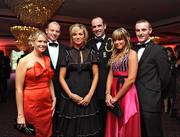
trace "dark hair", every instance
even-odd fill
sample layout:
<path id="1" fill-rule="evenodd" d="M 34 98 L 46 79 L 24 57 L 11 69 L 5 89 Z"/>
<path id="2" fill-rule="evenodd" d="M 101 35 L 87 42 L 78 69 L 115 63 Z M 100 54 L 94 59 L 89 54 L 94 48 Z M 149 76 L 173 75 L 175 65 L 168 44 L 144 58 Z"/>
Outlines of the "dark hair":
<path id="1" fill-rule="evenodd" d="M 166 50 L 170 51 L 172 54 L 173 50 L 171 47 L 170 47 L 167 47 Z"/>
<path id="2" fill-rule="evenodd" d="M 4 53 L 1 49 L 0 51 L 0 59 L 3 59 L 4 57 Z"/>
<path id="3" fill-rule="evenodd" d="M 167 47 L 166 50 L 167 52 L 168 50 L 171 54 L 171 56 L 170 56 L 172 60 L 175 60 L 175 57 L 173 49 L 171 47 Z"/>
<path id="4" fill-rule="evenodd" d="M 179 59 L 180 57 L 180 45 L 177 45 L 174 49 L 178 56 L 177 59 Z"/>
<path id="5" fill-rule="evenodd" d="M 92 20 L 100 18 L 98 19 L 101 19 L 103 24 L 105 24 L 105 22 L 103 18 L 99 16 L 96 16 L 92 18 L 91 21 L 92 23 Z"/>

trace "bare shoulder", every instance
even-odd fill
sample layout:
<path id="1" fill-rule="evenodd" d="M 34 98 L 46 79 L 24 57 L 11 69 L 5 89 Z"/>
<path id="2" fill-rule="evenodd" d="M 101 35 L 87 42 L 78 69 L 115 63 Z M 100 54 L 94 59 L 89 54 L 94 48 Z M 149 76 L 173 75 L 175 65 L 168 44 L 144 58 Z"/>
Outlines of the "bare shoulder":
<path id="1" fill-rule="evenodd" d="M 136 51 L 135 51 L 131 49 L 130 48 L 129 54 L 129 58 L 135 58 L 137 55 Z"/>
<path id="2" fill-rule="evenodd" d="M 26 57 L 29 55 L 25 55 L 27 56 L 22 57 L 19 61 L 18 65 L 25 65 L 27 62 L 28 58 Z"/>
<path id="3" fill-rule="evenodd" d="M 32 62 L 34 62 L 30 54 L 29 54 L 25 56 L 19 60 L 18 66 L 26 69 L 32 67 L 32 64 L 35 64 Z"/>

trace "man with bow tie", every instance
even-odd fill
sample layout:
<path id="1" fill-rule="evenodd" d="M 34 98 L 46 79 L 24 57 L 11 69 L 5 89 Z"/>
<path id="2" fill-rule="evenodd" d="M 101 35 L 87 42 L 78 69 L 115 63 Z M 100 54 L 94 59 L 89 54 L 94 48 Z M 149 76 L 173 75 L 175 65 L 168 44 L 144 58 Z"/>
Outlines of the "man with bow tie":
<path id="1" fill-rule="evenodd" d="M 108 61 L 111 56 L 113 48 L 111 42 L 112 44 L 112 42 L 111 38 L 107 37 L 105 33 L 106 27 L 106 25 L 101 17 L 96 17 L 91 20 L 91 26 L 94 37 L 89 40 L 87 44 L 89 48 L 95 49 L 93 50 L 96 51 L 97 54 L 99 59 L 99 65 L 98 63 L 99 71 L 99 80 L 97 88 L 95 94 L 99 107 L 100 115 L 102 119 L 101 123 L 102 125 L 102 131 L 101 136 L 104 136 L 104 130 L 106 123 L 106 114 L 107 108 L 105 102 L 106 82 L 109 69 Z"/>
<path id="2" fill-rule="evenodd" d="M 139 65 L 138 70 L 136 82 L 137 92 L 138 92 L 139 100 L 141 115 L 141 125 L 142 137 L 162 137 L 163 135 L 161 124 L 161 113 L 162 105 L 161 107 L 162 102 L 161 97 L 162 99 L 162 93 L 163 89 L 165 89 L 168 83 L 169 75 L 169 67 L 167 54 L 164 47 L 154 44 L 152 40 L 150 39 L 150 35 L 152 32 L 152 28 L 150 24 L 147 20 L 141 19 L 143 20 L 138 20 L 135 25 L 135 30 L 137 38 L 139 43 L 136 45 L 134 47 L 138 54 Z"/>
<path id="3" fill-rule="evenodd" d="M 56 97 L 56 105 L 55 112 L 53 118 L 53 137 L 57 136 L 56 135 L 57 126 L 59 109 L 59 103 L 60 95 L 62 90 L 59 81 L 59 72 L 61 64 L 61 60 L 63 56 L 64 50 L 65 52 L 65 47 L 62 43 L 58 42 L 58 37 L 59 39 L 61 27 L 59 23 L 55 21 L 53 21 L 48 24 L 46 29 L 45 30 L 46 33 L 48 38 L 48 48 L 46 50 L 44 54 L 45 55 L 49 56 L 51 61 L 51 67 L 54 71 L 53 83 Z"/>

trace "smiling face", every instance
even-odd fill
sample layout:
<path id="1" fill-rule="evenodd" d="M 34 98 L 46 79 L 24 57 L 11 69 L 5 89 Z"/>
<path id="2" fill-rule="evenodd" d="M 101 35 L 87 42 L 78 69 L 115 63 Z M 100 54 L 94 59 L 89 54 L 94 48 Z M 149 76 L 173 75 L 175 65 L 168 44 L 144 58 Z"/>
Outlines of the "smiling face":
<path id="1" fill-rule="evenodd" d="M 32 46 L 34 47 L 34 51 L 35 50 L 38 52 L 42 53 L 46 50 L 47 46 L 47 40 L 45 36 L 44 38 L 44 36 L 40 34 L 35 41 L 32 42 Z"/>
<path id="2" fill-rule="evenodd" d="M 118 50 L 122 50 L 125 46 L 126 43 L 124 39 L 115 39 L 117 40 L 113 40 L 113 43 L 116 49 Z"/>
<path id="3" fill-rule="evenodd" d="M 123 51 L 126 47 L 126 49 L 128 48 L 129 50 L 130 46 L 130 35 L 128 31 L 126 29 L 122 28 L 117 28 L 119 29 L 114 30 L 112 34 L 113 45 L 114 45 L 116 50 L 119 51 Z"/>
<path id="4" fill-rule="evenodd" d="M 79 48 L 85 45 L 87 41 L 88 37 L 88 32 L 86 28 L 83 24 L 74 24 L 72 25 L 71 25 L 69 29 L 70 35 L 70 42 L 74 47 Z"/>
<path id="5" fill-rule="evenodd" d="M 93 19 L 92 18 L 91 25 L 92 27 L 92 31 L 97 38 L 101 38 L 105 33 L 106 28 L 106 24 L 104 24 L 102 18 L 98 17 Z"/>
<path id="6" fill-rule="evenodd" d="M 77 29 L 73 32 L 72 37 L 72 44 L 76 47 L 80 47 L 84 45 L 85 41 L 85 37 L 83 29 Z"/>
<path id="7" fill-rule="evenodd" d="M 58 37 L 59 39 L 60 33 L 60 25 L 56 22 L 52 22 L 48 25 L 48 29 L 47 27 L 46 32 L 48 39 L 52 41 L 53 42 L 57 41 Z"/>
<path id="8" fill-rule="evenodd" d="M 147 22 L 138 22 L 140 23 L 137 22 L 135 26 L 135 30 L 137 38 L 140 43 L 142 43 L 146 41 L 150 38 L 150 34 L 152 33 L 152 29 L 149 23 Z"/>

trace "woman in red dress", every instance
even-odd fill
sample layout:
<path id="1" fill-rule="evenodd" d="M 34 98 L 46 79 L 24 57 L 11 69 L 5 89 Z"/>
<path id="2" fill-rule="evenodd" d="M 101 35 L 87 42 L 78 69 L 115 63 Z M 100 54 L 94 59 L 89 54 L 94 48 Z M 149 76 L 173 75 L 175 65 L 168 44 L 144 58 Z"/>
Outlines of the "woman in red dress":
<path id="1" fill-rule="evenodd" d="M 33 47 L 33 49 L 31 53 L 20 59 L 16 71 L 16 93 L 17 113 L 18 111 L 17 118 L 17 124 L 19 124 L 19 126 L 24 126 L 28 123 L 32 124 L 35 128 L 36 133 L 36 137 L 50 137 L 52 134 L 52 116 L 54 111 L 54 107 L 56 102 L 53 85 L 51 79 L 53 75 L 53 71 L 51 70 L 49 57 L 43 56 L 43 54 L 42 54 L 45 50 L 47 46 L 47 38 L 44 32 L 43 32 L 39 30 L 35 32 L 34 32 L 30 35 L 28 39 L 29 45 Z"/>

